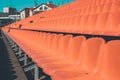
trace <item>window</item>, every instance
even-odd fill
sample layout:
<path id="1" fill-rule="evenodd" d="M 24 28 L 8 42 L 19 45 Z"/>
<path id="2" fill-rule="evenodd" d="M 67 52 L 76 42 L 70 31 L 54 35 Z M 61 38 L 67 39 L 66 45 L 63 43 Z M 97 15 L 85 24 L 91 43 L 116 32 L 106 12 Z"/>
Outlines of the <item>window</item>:
<path id="1" fill-rule="evenodd" d="M 47 10 L 48 9 L 45 5 L 44 8 L 44 10 Z"/>
<path id="2" fill-rule="evenodd" d="M 25 14 L 23 12 L 22 17 L 23 18 L 25 18 Z"/>
<path id="3" fill-rule="evenodd" d="M 41 10 L 39 11 L 43 10 L 43 7 L 38 8 Z"/>

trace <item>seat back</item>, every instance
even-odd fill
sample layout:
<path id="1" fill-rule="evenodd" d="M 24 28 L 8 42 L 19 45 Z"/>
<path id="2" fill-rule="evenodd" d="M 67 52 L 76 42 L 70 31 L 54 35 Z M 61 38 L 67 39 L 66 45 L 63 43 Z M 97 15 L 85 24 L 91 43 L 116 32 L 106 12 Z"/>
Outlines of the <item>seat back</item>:
<path id="1" fill-rule="evenodd" d="M 102 46 L 103 46 L 105 42 L 104 39 L 100 38 L 96 38 L 98 37 L 94 38 L 91 38 L 87 40 L 87 41 L 83 43 L 81 50 L 79 54 L 80 54 L 79 58 L 80 62 L 80 66 L 81 70 L 83 70 L 87 72 L 90 72 L 94 70 L 97 64 L 98 58 L 100 54 L 99 55 Z"/>
<path id="2" fill-rule="evenodd" d="M 47 43 L 47 49 L 50 49 L 50 51 L 52 47 L 51 47 L 53 44 L 54 39 L 56 35 L 57 34 L 51 34 L 51 35 Z"/>
<path id="3" fill-rule="evenodd" d="M 57 51 L 58 45 L 60 41 L 63 36 L 63 34 L 58 34 L 54 37 L 51 47 L 51 51 L 56 52 Z"/>
<path id="4" fill-rule="evenodd" d="M 65 54 L 67 50 L 68 46 L 69 43 L 71 38 L 73 38 L 73 36 L 71 35 L 64 35 L 60 40 L 58 44 L 57 52 L 60 58 L 61 57 L 66 57 L 66 54 Z"/>
<path id="5" fill-rule="evenodd" d="M 44 48 L 44 47 L 46 43 L 46 41 L 48 37 L 50 34 L 51 33 L 45 33 L 41 39 L 42 39 L 40 45 L 40 46 Z"/>
<path id="6" fill-rule="evenodd" d="M 67 53 L 68 57 L 67 61 L 68 61 L 72 64 L 78 63 L 77 62 L 79 59 L 78 55 L 79 57 L 80 54 L 79 53 L 81 49 L 82 44 L 85 40 L 86 42 L 86 40 L 85 36 L 77 36 L 73 38 L 70 40 L 69 46 L 68 44 L 68 49 L 66 55 Z"/>
<path id="7" fill-rule="evenodd" d="M 120 40 L 112 40 L 114 41 L 109 41 L 105 46 L 101 52 L 102 55 L 103 53 L 103 59 L 101 60 L 102 62 L 100 63 L 102 63 L 100 68 L 99 73 L 101 77 L 104 76 L 104 80 L 119 80 L 120 78 Z"/>

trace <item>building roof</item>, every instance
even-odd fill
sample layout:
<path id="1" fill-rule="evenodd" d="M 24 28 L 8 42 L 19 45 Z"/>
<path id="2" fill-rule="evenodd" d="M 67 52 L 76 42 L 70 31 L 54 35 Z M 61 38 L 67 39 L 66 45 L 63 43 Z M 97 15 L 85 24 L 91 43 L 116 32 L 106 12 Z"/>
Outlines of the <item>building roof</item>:
<path id="1" fill-rule="evenodd" d="M 57 7 L 57 6 L 51 3 L 47 4 L 47 2 L 45 5 L 51 8 L 53 8 Z"/>
<path id="2" fill-rule="evenodd" d="M 46 2 L 48 3 L 43 3 L 39 5 L 35 8 L 33 9 L 35 9 L 43 5 L 45 5 L 51 8 L 53 8 L 58 7 L 56 5 L 51 3 L 52 2 Z"/>
<path id="3" fill-rule="evenodd" d="M 20 11 L 21 12 L 28 9 L 29 10 L 33 10 L 35 8 L 25 8 Z"/>

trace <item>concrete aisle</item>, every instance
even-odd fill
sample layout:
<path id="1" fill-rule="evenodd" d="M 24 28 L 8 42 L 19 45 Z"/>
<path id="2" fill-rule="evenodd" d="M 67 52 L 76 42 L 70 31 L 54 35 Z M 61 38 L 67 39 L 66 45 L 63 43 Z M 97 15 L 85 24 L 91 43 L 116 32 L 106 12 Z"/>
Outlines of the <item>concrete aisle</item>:
<path id="1" fill-rule="evenodd" d="M 3 38 L 0 32 L 0 80 L 27 80 L 27 79 L 19 64 L 18 63 L 18 62 L 13 52 L 7 42 L 4 37 Z"/>

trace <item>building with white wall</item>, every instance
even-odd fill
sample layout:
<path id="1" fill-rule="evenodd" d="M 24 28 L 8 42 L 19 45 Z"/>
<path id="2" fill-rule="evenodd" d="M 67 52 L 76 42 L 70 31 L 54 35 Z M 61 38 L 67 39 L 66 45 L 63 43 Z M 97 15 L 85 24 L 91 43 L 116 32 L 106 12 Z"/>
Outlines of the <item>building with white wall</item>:
<path id="1" fill-rule="evenodd" d="M 33 15 L 33 8 L 24 8 L 24 9 L 20 11 L 20 15 L 21 19 L 24 19 L 25 18 Z"/>
<path id="2" fill-rule="evenodd" d="M 17 12 L 16 8 L 8 7 L 4 7 L 3 9 L 3 13 L 16 14 Z"/>
<path id="3" fill-rule="evenodd" d="M 46 3 L 40 4 L 40 5 L 35 8 L 34 7 L 33 14 L 34 14 L 45 11 L 49 10 L 53 8 L 58 7 L 50 2 L 48 2 Z"/>
<path id="4" fill-rule="evenodd" d="M 23 19 L 33 15 L 37 13 L 49 10 L 53 8 L 58 7 L 50 2 L 46 2 L 48 3 L 41 4 L 35 8 L 25 8 L 20 11 L 20 15 L 21 19 Z"/>
<path id="5" fill-rule="evenodd" d="M 16 8 L 6 7 L 4 7 L 3 10 L 3 12 L 0 12 L 0 26 L 4 26 L 15 21 L 20 20 L 20 15 L 17 11 Z"/>

